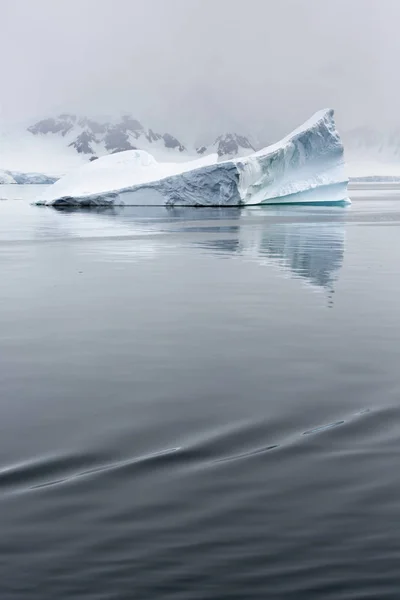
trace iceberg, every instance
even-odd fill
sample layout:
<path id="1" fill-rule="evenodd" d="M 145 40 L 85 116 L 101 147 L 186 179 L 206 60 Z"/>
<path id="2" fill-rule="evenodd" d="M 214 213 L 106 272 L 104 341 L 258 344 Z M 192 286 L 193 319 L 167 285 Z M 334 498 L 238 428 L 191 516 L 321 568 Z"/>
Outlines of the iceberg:
<path id="1" fill-rule="evenodd" d="M 87 207 L 115 205 L 120 206 L 246 206 L 271 204 L 310 203 L 341 204 L 349 202 L 347 190 L 348 180 L 345 169 L 343 146 L 335 124 L 333 109 L 326 109 L 319 112 L 279 142 L 243 158 L 218 162 L 218 155 L 209 155 L 193 161 L 176 163 L 158 163 L 149 153 L 139 150 L 132 150 L 103 157 L 71 172 L 48 188 L 37 203 L 45 205 Z"/>
<path id="2" fill-rule="evenodd" d="M 58 179 L 58 177 L 55 177 L 41 173 L 27 173 L 11 171 L 10 173 L 14 179 L 17 184 L 24 185 L 28 184 L 35 185 L 33 184 L 42 185 L 50 185 L 55 183 Z"/>
<path id="3" fill-rule="evenodd" d="M 46 185 L 53 184 L 58 178 L 47 175 L 40 173 L 27 173 L 5 170 L 0 170 L 0 184 L 18 184 L 22 185 L 29 184 L 35 184 Z"/>
<path id="4" fill-rule="evenodd" d="M 2 185 L 15 184 L 16 182 L 13 176 L 7 171 L 0 170 L 0 185 Z"/>

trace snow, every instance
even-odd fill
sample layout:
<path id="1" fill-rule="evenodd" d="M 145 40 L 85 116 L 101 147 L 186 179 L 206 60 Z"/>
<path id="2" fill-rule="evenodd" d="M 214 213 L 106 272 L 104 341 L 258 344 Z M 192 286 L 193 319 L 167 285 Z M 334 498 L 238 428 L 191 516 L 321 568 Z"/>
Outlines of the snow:
<path id="1" fill-rule="evenodd" d="M 32 122 L 17 123 L 11 126 L 0 121 L 0 170 L 44 173 L 50 176 L 58 178 L 87 163 L 92 156 L 98 157 L 107 156 L 112 152 L 105 147 L 104 134 L 95 135 L 96 141 L 90 142 L 93 154 L 79 153 L 73 145 L 81 133 L 91 130 L 76 116 L 71 123 L 71 128 L 57 133 L 32 133 Z M 151 142 L 147 137 L 149 131 L 144 129 L 137 132 L 127 132 L 128 141 L 132 147 L 149 151 L 159 162 L 184 162 L 197 157 L 195 149 L 181 152 L 178 148 L 167 148 L 164 139 L 157 133 Z M 112 121 L 103 125 L 113 126 Z"/>
<path id="2" fill-rule="evenodd" d="M 0 132 L 0 169 L 28 173 L 44 173 L 51 176 L 60 177 L 71 170 L 80 166 L 86 162 L 87 158 L 77 153 L 75 149 L 66 145 L 67 140 L 61 136 L 46 137 L 41 135 L 36 136 L 21 127 L 16 127 Z"/>
<path id="3" fill-rule="evenodd" d="M 96 195 L 100 196 L 105 193 L 116 193 L 120 189 L 130 188 L 133 179 L 136 186 L 144 186 L 169 176 L 176 176 L 188 171 L 214 164 L 217 160 L 217 155 L 208 155 L 197 160 L 179 163 L 158 163 L 153 156 L 143 150 L 131 150 L 110 155 L 86 164 L 80 168 L 75 170 L 54 184 L 47 192 L 47 200 L 61 195 L 74 197 L 78 195 L 84 197 Z M 102 203 L 100 199 L 99 204 L 108 204 L 107 200 Z"/>
<path id="4" fill-rule="evenodd" d="M 163 138 L 149 142 L 145 135 L 140 135 L 138 139 L 131 133 L 127 136 L 132 146 L 149 153 L 159 162 L 180 162 L 184 163 L 196 158 L 197 155 L 195 149 L 180 151 L 175 148 L 166 148 Z"/>
<path id="5" fill-rule="evenodd" d="M 51 177 L 59 178 L 88 163 L 91 155 L 79 154 L 74 147 L 68 146 L 76 140 L 78 128 L 64 136 L 60 134 L 34 135 L 23 126 L 16 126 L 11 129 L 0 131 L 0 174 L 4 171 L 14 171 L 22 173 L 43 173 Z M 175 150 L 162 147 L 163 142 L 157 141 L 151 145 L 145 140 L 140 142 L 146 149 L 152 147 L 152 152 L 160 162 L 164 160 L 175 161 L 179 160 L 188 161 L 188 155 L 182 154 Z M 95 156 L 109 156 L 102 142 L 94 145 Z M 135 145 L 133 139 L 131 145 Z"/>
<path id="6" fill-rule="evenodd" d="M 29 184 L 35 184 L 46 185 L 54 183 L 58 179 L 41 173 L 25 173 L 13 171 L 0 170 L 0 184 L 18 184 L 22 185 Z"/>
<path id="7" fill-rule="evenodd" d="M 382 156 L 372 150 L 364 153 L 350 152 L 346 152 L 346 160 L 348 167 L 348 171 L 351 179 L 374 177 L 400 177 L 400 156 L 396 162 L 396 157 L 389 154 Z"/>
<path id="8" fill-rule="evenodd" d="M 218 155 L 207 155 L 197 160 L 178 163 L 158 163 L 153 156 L 142 150 L 133 150 L 103 157 L 75 170 L 57 182 L 46 191 L 41 200 L 42 204 L 83 206 L 110 205 L 230 206 L 293 203 L 348 202 L 347 183 L 343 154 L 343 146 L 335 125 L 333 109 L 326 109 L 317 113 L 309 120 L 278 143 L 243 158 L 218 162 Z"/>
<path id="9" fill-rule="evenodd" d="M 392 130 L 388 132 L 364 127 L 360 127 L 346 132 L 343 134 L 347 167 L 350 178 L 381 177 L 400 177 L 400 130 Z"/>
<path id="10" fill-rule="evenodd" d="M 16 181 L 10 172 L 4 171 L 0 171 L 0 184 L 2 185 L 7 184 L 16 184 Z"/>

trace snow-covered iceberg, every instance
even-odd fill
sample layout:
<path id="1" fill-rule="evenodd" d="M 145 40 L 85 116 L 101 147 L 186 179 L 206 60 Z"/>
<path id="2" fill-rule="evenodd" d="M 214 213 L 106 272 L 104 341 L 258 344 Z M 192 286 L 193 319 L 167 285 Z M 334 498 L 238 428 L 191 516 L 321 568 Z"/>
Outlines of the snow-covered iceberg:
<path id="1" fill-rule="evenodd" d="M 47 185 L 52 184 L 58 179 L 54 177 L 40 173 L 26 173 L 14 171 L 4 170 L 0 170 L 0 184 L 34 184 Z"/>
<path id="2" fill-rule="evenodd" d="M 104 157 L 75 170 L 47 189 L 40 201 L 41 204 L 73 206 L 137 205 L 196 206 L 235 206 L 289 203 L 348 203 L 347 186 L 348 182 L 344 163 L 343 146 L 335 125 L 333 110 L 327 109 L 317 113 L 309 120 L 278 143 L 254 153 L 247 157 L 219 162 L 217 155 L 205 156 L 197 160 L 183 163 L 157 163 L 153 157 L 145 151 L 133 150 Z"/>

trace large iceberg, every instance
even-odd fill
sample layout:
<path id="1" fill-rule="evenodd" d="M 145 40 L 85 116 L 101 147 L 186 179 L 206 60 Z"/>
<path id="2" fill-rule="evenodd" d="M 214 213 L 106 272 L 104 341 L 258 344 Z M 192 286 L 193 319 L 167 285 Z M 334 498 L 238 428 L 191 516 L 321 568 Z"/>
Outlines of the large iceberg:
<path id="1" fill-rule="evenodd" d="M 348 181 L 345 170 L 343 146 L 335 125 L 333 109 L 327 109 L 317 113 L 309 120 L 278 143 L 254 153 L 247 157 L 219 162 L 217 155 L 205 156 L 197 160 L 183 163 L 157 163 L 153 157 L 145 151 L 133 150 L 103 157 L 71 172 L 46 190 L 39 203 L 59 206 L 152 205 L 181 206 L 235 206 L 292 203 L 348 203 L 347 187 Z"/>

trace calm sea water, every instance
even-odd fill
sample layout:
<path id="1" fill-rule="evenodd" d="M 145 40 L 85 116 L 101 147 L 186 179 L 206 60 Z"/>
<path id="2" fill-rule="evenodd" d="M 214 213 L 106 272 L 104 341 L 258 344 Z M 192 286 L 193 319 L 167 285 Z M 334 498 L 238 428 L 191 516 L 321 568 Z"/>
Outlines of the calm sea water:
<path id="1" fill-rule="evenodd" d="M 0 600 L 78 600 L 311 599 L 398 599 L 400 594 L 400 192 L 391 190 L 358 190 L 351 208 L 294 207 L 238 210 L 131 208 L 93 212 L 63 212 L 28 205 L 37 188 L 0 187 L 0 229 L 0 521 Z"/>

